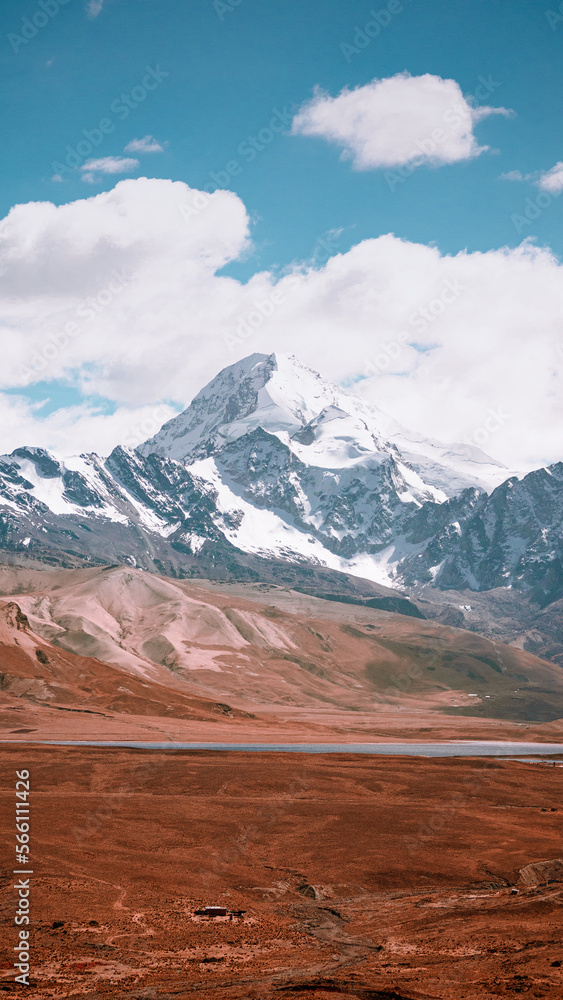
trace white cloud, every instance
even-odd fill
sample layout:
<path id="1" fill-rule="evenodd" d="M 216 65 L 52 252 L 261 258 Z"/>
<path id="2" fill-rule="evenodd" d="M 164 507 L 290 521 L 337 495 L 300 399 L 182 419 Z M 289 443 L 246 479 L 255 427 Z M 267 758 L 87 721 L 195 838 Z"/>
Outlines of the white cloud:
<path id="1" fill-rule="evenodd" d="M 295 266 L 277 280 L 268 272 L 257 273 L 245 284 L 216 272 L 248 251 L 249 219 L 238 196 L 223 189 L 208 197 L 179 182 L 141 178 L 121 180 L 113 190 L 69 204 L 33 203 L 17 206 L 0 224 L 0 297 L 3 323 L 0 389 L 63 377 L 78 380 L 86 393 L 111 398 L 117 405 L 117 416 L 101 416 L 86 410 L 59 412 L 44 420 L 11 396 L 5 397 L 0 452 L 23 443 L 105 452 L 121 440 L 129 415 L 169 399 L 184 404 L 221 368 L 254 351 L 293 353 L 331 379 L 350 383 L 368 373 L 355 389 L 420 433 L 452 441 L 470 439 L 486 424 L 490 409 L 508 416 L 481 447 L 508 465 L 535 465 L 560 459 L 563 388 L 563 268 L 548 250 L 525 243 L 518 248 L 443 256 L 436 248 L 410 243 L 389 235 L 367 240 L 323 264 Z"/>
<path id="2" fill-rule="evenodd" d="M 129 173 L 140 167 L 139 159 L 115 156 L 107 157 L 87 160 L 80 168 L 82 175 L 82 180 L 90 183 L 94 183 L 99 180 L 99 175 L 111 175 Z M 52 178 L 58 178 L 59 174 Z"/>
<path id="3" fill-rule="evenodd" d="M 165 146 L 157 141 L 153 135 L 147 135 L 142 138 L 136 138 L 130 141 L 124 149 L 124 152 L 129 153 L 157 153 L 164 152 Z"/>
<path id="4" fill-rule="evenodd" d="M 558 162 L 555 166 L 548 171 L 540 175 L 538 182 L 540 189 L 553 193 L 557 193 L 563 190 L 563 162 Z"/>
<path id="5" fill-rule="evenodd" d="M 516 182 L 520 182 L 529 179 L 531 175 L 524 175 L 518 170 L 514 170 L 507 172 L 500 175 L 500 179 Z"/>
<path id="6" fill-rule="evenodd" d="M 104 0 L 89 0 L 86 6 L 87 15 L 91 18 L 97 17 L 101 12 L 104 4 Z"/>
<path id="7" fill-rule="evenodd" d="M 170 406 L 165 404 L 131 407 L 119 407 L 114 413 L 104 414 L 91 405 L 70 406 L 53 412 L 43 419 L 39 419 L 36 412 L 38 406 L 29 404 L 27 398 L 0 393 L 0 423 L 2 427 L 0 450 L 3 454 L 8 454 L 24 442 L 31 442 L 38 447 L 44 447 L 63 457 L 74 455 L 85 450 L 94 450 L 101 455 L 108 455 L 117 443 L 135 448 L 159 429 L 162 424 L 178 412 Z M 93 447 L 83 448 L 80 441 L 93 443 Z"/>
<path id="8" fill-rule="evenodd" d="M 525 181 L 532 182 L 540 189 L 555 195 L 559 194 L 563 189 L 563 160 L 549 170 L 543 172 L 537 171 L 527 174 L 523 174 L 517 170 L 510 171 L 500 175 L 501 179 L 520 182 Z"/>
<path id="9" fill-rule="evenodd" d="M 435 166 L 469 159 L 477 156 L 488 147 L 479 146 L 473 132 L 476 123 L 492 114 L 510 115 L 506 109 L 472 105 L 464 96 L 457 82 L 429 74 L 415 77 L 403 73 L 350 90 L 344 89 L 335 99 L 317 89 L 313 98 L 300 109 L 293 122 L 292 134 L 321 137 L 343 148 L 343 158 L 352 158 L 355 169 L 364 170 L 427 163 Z"/>

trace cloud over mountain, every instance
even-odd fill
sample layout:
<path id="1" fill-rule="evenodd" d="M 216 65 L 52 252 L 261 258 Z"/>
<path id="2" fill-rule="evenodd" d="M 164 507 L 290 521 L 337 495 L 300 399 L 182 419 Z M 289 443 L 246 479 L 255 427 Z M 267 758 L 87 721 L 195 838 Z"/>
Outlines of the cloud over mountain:
<path id="1" fill-rule="evenodd" d="M 536 465 L 560 459 L 562 325 L 561 265 L 549 250 L 526 243 L 517 248 L 443 256 L 437 248 L 408 242 L 390 234 L 368 239 L 318 265 L 296 263 L 280 276 L 260 271 L 245 283 L 220 273 L 225 265 L 242 257 L 249 248 L 250 222 L 245 206 L 235 194 L 221 190 L 210 196 L 179 182 L 141 178 L 120 181 L 112 190 L 62 206 L 40 201 L 16 206 L 0 224 L 0 284 L 4 346 L 1 387 L 13 394 L 2 396 L 4 451 L 30 441 L 67 452 L 92 448 L 106 452 L 163 400 L 185 405 L 217 369 L 255 351 L 295 353 L 327 377 L 347 385 L 425 435 L 474 443 L 510 466 Z M 111 400 L 109 411 L 96 416 L 89 403 L 42 418 L 25 397 L 26 386 L 66 379 L 86 395 Z"/>

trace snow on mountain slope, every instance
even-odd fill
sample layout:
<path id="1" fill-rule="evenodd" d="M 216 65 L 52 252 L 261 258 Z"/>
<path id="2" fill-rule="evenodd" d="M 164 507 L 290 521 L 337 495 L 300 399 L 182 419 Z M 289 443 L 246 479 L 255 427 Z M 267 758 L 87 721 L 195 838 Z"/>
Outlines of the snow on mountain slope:
<path id="1" fill-rule="evenodd" d="M 76 531 L 79 527 L 91 533 L 95 531 L 97 540 L 107 536 L 110 524 L 118 525 L 129 531 L 134 528 L 136 541 L 141 531 L 167 538 L 188 524 L 192 537 L 198 532 L 205 537 L 220 537 L 211 516 L 215 509 L 212 496 L 206 495 L 207 485 L 197 483 L 182 465 L 153 457 L 145 460 L 132 450 L 117 447 L 105 461 L 95 454 L 75 457 L 60 461 L 45 450 L 36 448 L 20 448 L 8 456 L 0 456 L 0 506 L 19 515 L 30 534 L 25 543 L 34 548 L 34 537 L 39 532 L 50 532 L 56 524 L 70 538 L 77 540 Z M 92 549 L 99 548 L 92 538 Z"/>
<path id="2" fill-rule="evenodd" d="M 0 548 L 22 557 L 79 565 L 86 561 L 124 562 L 164 573 L 254 573 L 267 570 L 263 559 L 292 563 L 313 573 L 325 567 L 388 586 L 434 586 L 452 589 L 509 587 L 530 588 L 543 603 L 563 596 L 562 541 L 563 479 L 560 465 L 518 478 L 470 446 L 445 446 L 404 429 L 379 410 L 335 387 L 291 357 L 255 354 L 222 371 L 194 400 L 188 409 L 137 450 L 117 447 L 107 459 L 87 454 L 62 462 L 42 449 L 23 447 L 0 459 Z"/>
<path id="3" fill-rule="evenodd" d="M 119 509 L 119 496 L 104 470 L 103 461 L 96 455 L 86 455 L 70 458 L 63 463 L 44 449 L 34 448 L 19 448 L 10 455 L 0 456 L 0 497 L 2 502 L 16 510 L 22 507 L 40 510 L 43 506 L 56 515 L 74 515 L 87 513 L 93 517 L 99 517 L 124 524 L 128 523 L 127 512 Z"/>
<path id="4" fill-rule="evenodd" d="M 428 504 L 439 506 L 469 489 L 488 492 L 508 477 L 508 471 L 478 450 L 463 445 L 445 446 L 407 431 L 381 411 L 337 387 L 289 356 L 254 354 L 225 369 L 200 392 L 185 412 L 166 424 L 159 433 L 137 450 L 145 458 L 153 454 L 183 463 L 191 475 L 208 483 L 216 494 L 218 507 L 228 512 L 231 522 L 225 536 L 241 550 L 296 561 L 304 560 L 351 572 L 386 585 L 396 582 L 404 559 L 415 560 L 424 550 L 427 539 L 412 541 L 407 536 L 409 519 Z M 439 573 L 439 563 L 425 568 L 425 576 Z"/>
<path id="5" fill-rule="evenodd" d="M 215 454 L 228 444 L 259 428 L 276 435 L 306 464 L 326 469 L 340 469 L 379 463 L 392 457 L 410 467 L 422 482 L 422 489 L 436 500 L 443 500 L 472 485 L 489 492 L 507 478 L 511 472 L 478 449 L 463 445 L 444 445 L 408 431 L 377 408 L 335 386 L 291 356 L 254 354 L 225 369 L 202 390 L 184 412 L 170 421 L 152 438 L 138 449 L 142 455 L 154 453 L 188 463 Z"/>
<path id="6" fill-rule="evenodd" d="M 219 470 L 213 458 L 208 458 L 193 464 L 189 469 L 192 473 L 210 485 L 216 492 L 216 504 L 224 522 L 223 533 L 232 544 L 243 551 L 266 557 L 275 558 L 327 567 L 340 572 L 353 574 L 386 586 L 392 585 L 393 573 L 386 561 L 372 554 L 359 552 L 351 558 L 344 557 L 327 547 L 315 532 L 308 532 L 306 524 L 296 527 L 295 520 L 279 507 L 268 509 L 249 502 L 234 483 L 229 484 Z"/>

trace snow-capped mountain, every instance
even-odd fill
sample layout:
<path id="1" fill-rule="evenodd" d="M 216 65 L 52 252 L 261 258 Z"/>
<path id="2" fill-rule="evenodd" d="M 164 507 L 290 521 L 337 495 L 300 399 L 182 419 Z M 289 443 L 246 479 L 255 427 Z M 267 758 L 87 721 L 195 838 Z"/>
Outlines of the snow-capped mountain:
<path id="1" fill-rule="evenodd" d="M 563 594 L 563 465 L 539 470 L 519 479 L 477 449 L 439 444 L 405 430 L 376 408 L 332 385 L 292 358 L 255 354 L 224 370 L 197 395 L 189 407 L 137 450 L 118 448 L 106 459 L 87 454 L 64 462 L 40 449 L 22 448 L 0 459 L 0 545 L 7 554 L 75 565 L 84 561 L 125 562 L 171 574 L 281 574 L 281 566 L 299 565 L 309 572 L 337 571 L 389 587 L 429 587 L 482 590 L 509 586 L 530 593 L 543 606 Z"/>
<path id="2" fill-rule="evenodd" d="M 508 478 L 511 472 L 477 448 L 463 444 L 447 446 L 408 431 L 382 411 L 332 384 L 291 356 L 254 354 L 225 369 L 202 390 L 184 412 L 164 425 L 162 429 L 138 450 L 144 455 L 154 453 L 189 464 L 220 452 L 223 448 L 259 429 L 277 437 L 302 464 L 327 470 L 357 469 L 362 466 L 373 468 L 392 458 L 405 484 L 405 495 L 412 491 L 417 498 L 443 500 L 470 485 L 489 491 Z"/>
<path id="3" fill-rule="evenodd" d="M 523 590 L 541 607 L 563 596 L 563 462 L 530 473 L 520 480 L 512 476 L 489 496 L 469 490 L 441 505 L 427 504 L 406 522 L 406 533 L 395 541 L 393 546 L 398 574 L 403 584 L 431 583 L 444 589 L 487 591 L 496 588 L 509 587 Z"/>

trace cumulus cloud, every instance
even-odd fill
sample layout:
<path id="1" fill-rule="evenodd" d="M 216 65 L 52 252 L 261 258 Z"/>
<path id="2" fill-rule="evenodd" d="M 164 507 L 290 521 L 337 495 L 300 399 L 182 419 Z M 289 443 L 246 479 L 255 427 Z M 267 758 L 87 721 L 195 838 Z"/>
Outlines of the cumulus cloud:
<path id="1" fill-rule="evenodd" d="M 111 175 L 129 173 L 136 169 L 140 166 L 139 160 L 132 158 L 113 156 L 87 160 L 80 168 L 83 180 L 89 183 L 94 183 L 99 180 L 100 175 Z M 52 180 L 60 179 L 60 175 L 55 175 Z"/>
<path id="2" fill-rule="evenodd" d="M 563 162 L 558 162 L 555 166 L 548 171 L 540 175 L 538 182 L 540 189 L 553 193 L 559 193 L 563 188 Z"/>
<path id="3" fill-rule="evenodd" d="M 147 153 L 157 153 L 164 152 L 165 146 L 157 141 L 153 135 L 147 135 L 142 138 L 136 138 L 130 141 L 125 148 L 123 152 L 130 153 L 138 153 L 142 154 Z"/>
<path id="4" fill-rule="evenodd" d="M 163 398 L 184 400 L 205 369 L 205 353 L 194 357 L 194 352 L 222 336 L 224 320 L 236 312 L 241 286 L 232 279 L 215 277 L 215 272 L 245 252 L 248 241 L 248 217 L 243 203 L 227 190 L 206 197 L 205 209 L 188 216 L 197 193 L 181 182 L 141 179 L 120 181 L 113 190 L 58 207 L 48 202 L 17 205 L 0 224 L 0 297 L 3 301 L 3 363 L 0 373 L 0 388 L 80 374 L 86 391 L 97 392 L 95 385 L 105 386 L 100 394 L 131 406 Z M 172 375 L 176 361 L 182 374 L 177 378 Z M 159 375 L 159 356 L 164 366 Z"/>
<path id="5" fill-rule="evenodd" d="M 179 182 L 142 178 L 121 180 L 113 190 L 68 204 L 31 203 L 15 207 L 0 225 L 0 297 L 3 325 L 0 389 L 69 377 L 88 394 L 112 399 L 118 415 L 105 416 L 89 410 L 59 411 L 43 421 L 21 398 L 5 397 L 2 437 L 12 446 L 27 443 L 105 452 L 123 439 L 129 417 L 171 399 L 183 406 L 221 368 L 252 352 L 288 351 L 333 380 L 344 383 L 406 425 L 439 439 L 474 442 L 510 466 L 530 466 L 561 459 L 563 328 L 562 265 L 548 250 L 525 243 L 516 248 L 444 256 L 434 247 L 410 243 L 390 235 L 367 240 L 328 259 L 320 240 L 313 262 L 293 266 L 280 276 L 259 271 L 246 284 L 217 272 L 249 251 L 249 219 L 244 205 L 234 193 L 221 189 L 210 196 Z M 491 409 L 500 419 L 491 422 Z"/>
<path id="6" fill-rule="evenodd" d="M 429 74 L 416 77 L 403 72 L 393 77 L 377 80 L 351 90 L 345 89 L 335 98 L 319 90 L 300 110 L 293 120 L 292 134 L 320 137 L 341 147 L 343 158 L 351 158 L 355 169 L 365 170 L 427 163 L 436 166 L 474 158 L 488 148 L 478 144 L 473 131 L 479 121 L 493 114 L 511 115 L 507 109 L 500 107 L 475 106 L 465 98 L 457 81 Z"/>

